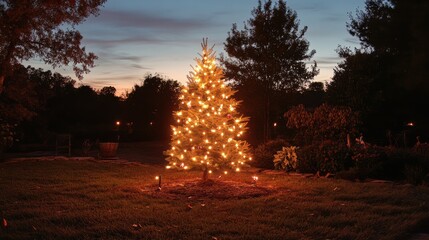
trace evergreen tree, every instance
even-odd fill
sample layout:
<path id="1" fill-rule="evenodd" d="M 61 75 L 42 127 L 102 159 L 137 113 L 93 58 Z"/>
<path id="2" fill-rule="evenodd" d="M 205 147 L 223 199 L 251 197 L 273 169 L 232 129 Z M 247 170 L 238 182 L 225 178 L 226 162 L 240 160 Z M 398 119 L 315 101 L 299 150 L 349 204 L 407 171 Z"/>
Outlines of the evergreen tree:
<path id="1" fill-rule="evenodd" d="M 180 103 L 179 110 L 174 113 L 175 120 L 178 125 L 172 126 L 173 133 L 171 141 L 171 148 L 165 152 L 169 164 L 166 168 L 191 169 L 191 168 L 203 170 L 203 180 L 207 180 L 208 174 L 213 170 L 222 170 L 226 174 L 230 168 L 235 171 L 240 171 L 240 169 L 247 161 L 251 160 L 249 153 L 249 145 L 245 140 L 240 140 L 246 129 L 248 118 L 241 115 L 236 111 L 239 102 L 232 97 L 235 92 L 233 89 L 226 85 L 223 79 L 223 71 L 215 64 L 215 54 L 212 48 L 207 48 L 207 39 L 202 44 L 203 53 L 200 58 L 196 59 L 197 64 L 188 77 L 188 84 L 182 88 L 179 98 Z"/>

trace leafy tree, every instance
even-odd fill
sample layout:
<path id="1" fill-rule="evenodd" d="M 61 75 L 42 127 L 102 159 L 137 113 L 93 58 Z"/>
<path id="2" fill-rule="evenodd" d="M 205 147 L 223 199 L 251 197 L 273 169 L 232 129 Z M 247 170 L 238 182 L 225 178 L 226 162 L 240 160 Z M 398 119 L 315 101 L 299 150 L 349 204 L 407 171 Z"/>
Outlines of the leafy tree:
<path id="1" fill-rule="evenodd" d="M 328 86 L 328 99 L 330 103 L 351 106 L 354 110 L 361 111 L 365 127 L 368 133 L 378 138 L 385 134 L 384 129 L 403 130 L 405 123 L 412 121 L 417 122 L 417 126 L 421 126 L 428 122 L 427 114 L 421 110 L 429 108 L 429 104 L 426 99 L 429 92 L 429 75 L 427 68 L 429 61 L 427 54 L 429 50 L 425 40 L 429 37 L 429 31 L 427 17 L 429 10 L 429 2 L 420 0 L 412 1 L 390 0 L 366 0 L 364 10 L 358 10 L 355 16 L 350 16 L 350 21 L 347 25 L 349 33 L 359 39 L 362 46 L 358 49 L 352 50 L 345 48 L 340 48 L 338 53 L 345 60 L 336 67 L 332 83 Z"/>
<path id="2" fill-rule="evenodd" d="M 357 113 L 352 111 L 350 108 L 346 107 L 331 106 L 327 104 L 323 104 L 312 111 L 305 109 L 303 105 L 299 105 L 292 108 L 284 114 L 287 121 L 286 126 L 297 130 L 295 139 L 299 145 L 311 144 L 317 142 L 321 142 L 325 140 L 329 140 L 346 143 L 347 134 L 353 135 L 357 133 L 359 122 L 359 117 Z"/>
<path id="3" fill-rule="evenodd" d="M 38 58 L 54 67 L 71 64 L 77 77 L 82 78 L 83 73 L 89 72 L 89 68 L 94 66 L 94 61 L 97 57 L 92 53 L 87 53 L 84 47 L 80 47 L 82 36 L 74 27 L 90 16 L 98 14 L 99 8 L 106 0 L 53 1 L 51 0 L 0 0 L 0 94 L 2 91 L 5 78 L 13 72 L 13 68 L 23 60 L 27 60 L 33 58 Z"/>
<path id="4" fill-rule="evenodd" d="M 180 90 L 180 86 L 177 81 L 169 79 L 165 79 L 158 75 L 154 75 L 148 74 L 141 85 L 135 85 L 130 93 L 128 93 L 125 102 L 125 119 L 130 125 L 130 129 L 141 135 L 137 138 L 152 138 L 165 139 L 169 137 L 169 126 L 173 123 L 172 112 L 178 108 L 177 100 Z"/>
<path id="5" fill-rule="evenodd" d="M 252 18 L 247 21 L 242 31 L 234 24 L 224 46 L 229 58 L 222 57 L 222 61 L 225 67 L 225 77 L 232 82 L 233 86 L 241 92 L 241 97 L 253 109 L 249 111 L 251 119 L 263 125 L 262 139 L 266 140 L 270 138 L 270 112 L 272 108 L 272 97 L 275 91 L 288 92 L 297 90 L 317 74 L 316 63 L 307 70 L 306 63 L 315 54 L 315 50 L 309 51 L 309 43 L 304 37 L 308 27 L 299 29 L 299 21 L 296 12 L 289 8 L 283 0 L 279 0 L 276 4 L 269 0 L 263 3 L 259 1 L 258 5 L 252 12 Z M 263 121 L 258 121 L 261 115 Z M 251 129 L 257 126 L 252 125 Z"/>
<path id="6" fill-rule="evenodd" d="M 99 95 L 104 96 L 115 96 L 116 90 L 116 88 L 112 86 L 106 86 L 108 87 L 104 87 L 99 91 Z"/>
<path id="7" fill-rule="evenodd" d="M 49 105 L 50 99 L 54 97 L 69 85 L 73 90 L 75 81 L 68 77 L 64 77 L 57 73 L 53 74 L 49 71 L 44 71 L 41 69 L 36 69 L 29 66 L 26 68 L 21 65 L 17 65 L 11 75 L 7 77 L 4 83 L 6 87 L 2 94 L 0 94 L 0 120 L 7 130 L 2 132 L 9 132 L 8 139 L 17 136 L 20 141 L 27 141 L 30 139 L 40 139 L 36 136 L 42 135 L 42 132 L 46 132 L 48 125 L 49 116 L 55 115 L 49 109 Z M 60 106 L 58 110 L 64 110 L 64 106 Z"/>

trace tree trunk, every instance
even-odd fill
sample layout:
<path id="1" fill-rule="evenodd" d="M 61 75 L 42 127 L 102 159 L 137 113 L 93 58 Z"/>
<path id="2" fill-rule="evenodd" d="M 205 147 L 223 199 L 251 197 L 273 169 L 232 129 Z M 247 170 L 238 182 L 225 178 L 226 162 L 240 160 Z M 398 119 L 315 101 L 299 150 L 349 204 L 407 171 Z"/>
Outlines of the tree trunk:
<path id="1" fill-rule="evenodd" d="M 0 62 L 0 94 L 3 92 L 4 88 L 4 83 L 5 77 L 10 75 L 12 72 L 12 67 L 10 63 L 13 55 L 16 44 L 14 42 L 10 42 L 8 45 L 6 52 L 5 50 L 5 54 L 3 57 L 2 62 Z"/>
<path id="2" fill-rule="evenodd" d="M 205 181 L 209 180 L 208 179 L 208 170 L 206 167 L 203 172 L 202 180 Z"/>
<path id="3" fill-rule="evenodd" d="M 263 142 L 265 143 L 270 140 L 271 136 L 270 131 L 271 131 L 270 118 L 270 91 L 267 89 L 265 93 L 264 106 L 264 110 L 263 108 L 264 113 L 263 121 L 264 126 L 263 131 Z"/>
<path id="4" fill-rule="evenodd" d="M 3 87 L 5 76 L 1 75 L 3 76 L 0 76 L 0 95 L 3 91 Z"/>

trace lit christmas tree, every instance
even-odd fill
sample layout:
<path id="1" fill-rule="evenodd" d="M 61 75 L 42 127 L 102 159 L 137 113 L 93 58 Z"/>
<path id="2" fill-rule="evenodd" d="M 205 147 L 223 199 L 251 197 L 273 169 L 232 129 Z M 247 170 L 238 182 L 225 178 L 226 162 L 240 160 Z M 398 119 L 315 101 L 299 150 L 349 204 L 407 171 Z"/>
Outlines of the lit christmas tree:
<path id="1" fill-rule="evenodd" d="M 207 48 L 207 40 L 203 40 L 202 46 L 203 52 L 196 60 L 197 64 L 190 73 L 188 77 L 188 85 L 182 88 L 179 99 L 181 103 L 178 111 L 174 112 L 174 115 L 177 125 L 171 127 L 173 131 L 170 150 L 165 151 L 169 164 L 166 168 L 189 169 L 199 169 L 203 171 L 203 180 L 208 180 L 208 174 L 215 170 L 220 170 L 227 175 L 228 170 L 239 171 L 246 163 L 252 159 L 249 153 L 249 144 L 245 141 L 241 139 L 246 129 L 248 118 L 241 115 L 236 111 L 239 102 L 231 97 L 236 92 L 224 83 L 222 69 L 215 65 L 215 54 L 212 48 Z"/>

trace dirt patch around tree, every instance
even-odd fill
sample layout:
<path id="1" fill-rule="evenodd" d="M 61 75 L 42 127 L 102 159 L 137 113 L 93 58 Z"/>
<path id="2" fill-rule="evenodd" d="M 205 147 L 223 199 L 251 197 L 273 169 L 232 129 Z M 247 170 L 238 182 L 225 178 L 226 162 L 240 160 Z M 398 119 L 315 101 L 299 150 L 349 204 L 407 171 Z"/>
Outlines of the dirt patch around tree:
<path id="1" fill-rule="evenodd" d="M 193 179 L 189 180 L 184 180 L 180 182 L 170 183 L 166 183 L 162 185 L 161 189 L 158 189 L 158 185 L 145 186 L 142 191 L 154 197 L 177 199 L 218 199 L 222 200 L 229 199 L 242 199 L 255 198 L 272 194 L 276 192 L 275 188 L 264 187 L 251 183 L 231 181 L 213 180 L 201 181 L 201 179 Z"/>

